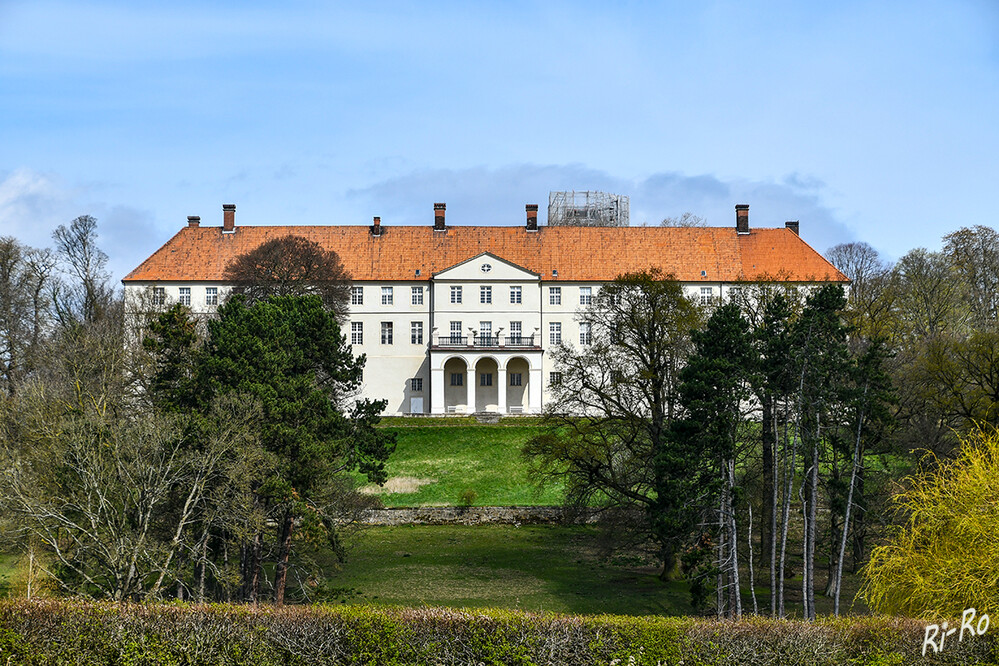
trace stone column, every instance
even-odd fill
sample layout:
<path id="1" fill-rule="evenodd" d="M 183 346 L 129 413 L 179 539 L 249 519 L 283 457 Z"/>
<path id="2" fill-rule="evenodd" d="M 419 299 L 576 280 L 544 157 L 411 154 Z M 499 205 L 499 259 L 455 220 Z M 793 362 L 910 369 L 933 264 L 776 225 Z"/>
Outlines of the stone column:
<path id="1" fill-rule="evenodd" d="M 431 383 L 430 390 L 431 401 L 430 410 L 432 414 L 446 414 L 445 395 L 444 368 L 431 368 Z"/>
<path id="2" fill-rule="evenodd" d="M 467 368 L 466 390 L 467 413 L 471 414 L 476 411 L 475 401 L 476 385 L 476 372 L 474 362 L 473 360 Z"/>
<path id="3" fill-rule="evenodd" d="M 498 365 L 497 374 L 497 379 L 498 383 L 497 390 L 497 398 L 498 402 L 497 410 L 499 414 L 507 414 L 507 373 L 506 368 Z"/>

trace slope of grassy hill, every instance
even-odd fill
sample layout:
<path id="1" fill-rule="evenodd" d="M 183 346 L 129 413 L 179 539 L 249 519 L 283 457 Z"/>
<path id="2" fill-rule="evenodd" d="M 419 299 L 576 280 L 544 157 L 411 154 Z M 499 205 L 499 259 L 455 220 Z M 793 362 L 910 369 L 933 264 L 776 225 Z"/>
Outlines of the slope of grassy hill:
<path id="1" fill-rule="evenodd" d="M 539 493 L 528 478 L 526 462 L 520 456 L 520 449 L 525 441 L 539 432 L 535 425 L 464 425 L 420 425 L 409 427 L 390 426 L 398 435 L 397 447 L 386 465 L 389 479 L 383 488 L 370 484 L 363 489 L 378 496 L 386 506 L 437 506 L 470 504 L 480 506 L 540 505 L 557 505 L 562 501 L 561 487 L 548 487 Z"/>

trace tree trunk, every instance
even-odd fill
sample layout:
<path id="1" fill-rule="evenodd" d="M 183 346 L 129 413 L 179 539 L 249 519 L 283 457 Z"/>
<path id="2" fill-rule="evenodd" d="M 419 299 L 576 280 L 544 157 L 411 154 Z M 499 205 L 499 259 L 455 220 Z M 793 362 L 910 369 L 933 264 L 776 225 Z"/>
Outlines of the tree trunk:
<path id="1" fill-rule="evenodd" d="M 282 522 L 280 551 L 275 573 L 275 599 L 277 607 L 283 605 L 286 587 L 288 563 L 291 550 L 291 541 L 294 525 L 294 517 L 290 510 L 285 515 Z"/>
<path id="2" fill-rule="evenodd" d="M 809 616 L 809 611 L 808 580 L 811 570 L 809 558 L 809 550 L 808 546 L 809 532 L 809 521 L 808 500 L 809 494 L 807 491 L 811 476 L 811 466 L 806 466 L 804 473 L 804 477 L 799 488 L 799 500 L 801 504 L 802 519 L 803 523 L 802 556 L 803 560 L 802 583 L 802 595 L 803 617 L 806 621 Z M 808 458 L 803 454 L 806 463 Z"/>
<path id="3" fill-rule="evenodd" d="M 783 514 L 782 518 L 780 551 L 778 573 L 778 615 L 783 618 L 785 614 L 784 584 L 786 563 L 786 551 L 789 526 L 791 497 L 796 460 L 797 438 L 797 431 L 792 438 L 790 463 L 785 462 L 784 474 L 785 478 L 783 498 Z"/>
<path id="4" fill-rule="evenodd" d="M 728 541 L 730 545 L 730 551 L 729 555 L 730 561 L 731 611 L 733 619 L 741 619 L 742 613 L 741 592 L 737 543 L 738 543 L 734 501 L 734 459 L 728 459 L 727 464 L 727 502 L 729 533 Z"/>
<path id="5" fill-rule="evenodd" d="M 33 544 L 29 544 L 28 555 L 27 593 L 27 598 L 30 602 L 32 598 L 33 588 L 32 588 L 34 573 L 34 549 Z"/>
<path id="6" fill-rule="evenodd" d="M 197 599 L 198 603 L 205 603 L 205 597 L 206 576 L 207 562 L 207 550 L 209 535 L 206 529 L 202 542 L 201 552 L 199 560 L 198 583 L 198 592 Z"/>
<path id="7" fill-rule="evenodd" d="M 776 483 L 776 478 L 774 473 L 776 432 L 774 426 L 774 409 L 773 400 L 768 394 L 761 402 L 762 411 L 761 432 L 763 479 L 762 496 L 762 516 L 774 518 L 770 520 L 761 520 L 759 528 L 761 553 L 768 553 L 772 550 L 770 544 L 773 539 L 776 518 L 774 498 L 774 487 Z"/>
<path id="8" fill-rule="evenodd" d="M 776 409 L 772 406 L 773 429 L 774 435 L 771 478 L 772 478 L 769 518 L 770 522 L 769 561 L 770 587 L 769 593 L 770 599 L 770 613 L 772 617 L 777 614 L 777 525 L 778 503 L 779 468 L 777 452 L 777 442 Z"/>
<path id="9" fill-rule="evenodd" d="M 753 614 L 758 615 L 758 605 L 755 590 L 753 535 L 753 521 L 752 502 L 748 503 L 748 524 L 747 531 L 748 561 L 749 586 L 751 593 L 751 597 L 753 605 Z"/>
<path id="10" fill-rule="evenodd" d="M 809 572 L 807 578 L 808 611 L 807 620 L 812 621 L 816 620 L 815 601 L 815 556 L 817 533 L 818 476 L 820 429 L 817 425 L 816 439 L 813 444 L 809 489 L 809 517 L 807 525 L 808 533 L 808 566 Z"/>
<path id="11" fill-rule="evenodd" d="M 724 616 L 725 611 L 724 578 L 725 538 L 725 532 L 723 519 L 724 513 L 724 494 L 720 501 L 719 511 L 718 532 L 717 560 L 716 595 L 716 615 L 720 618 Z"/>
<path id="12" fill-rule="evenodd" d="M 862 407 L 858 416 L 858 422 L 848 495 L 844 515 L 844 519 L 839 552 L 836 568 L 834 591 L 834 616 L 839 616 L 840 599 L 842 576 L 846 550 L 854 491 L 861 460 L 861 437 L 864 413 Z M 865 386 L 863 399 L 866 399 L 867 385 Z"/>
<path id="13" fill-rule="evenodd" d="M 855 500 L 853 504 L 859 509 L 853 519 L 853 555 L 851 572 L 854 574 L 858 573 L 861 563 L 864 559 L 865 546 L 866 524 L 864 497 L 864 489 L 865 471 L 862 465 L 857 471 L 855 486 Z"/>
<path id="14" fill-rule="evenodd" d="M 663 568 L 660 574 L 659 579 L 664 582 L 672 580 L 674 571 L 676 567 L 676 554 L 674 550 L 665 544 L 661 544 L 660 553 L 661 559 L 663 563 Z"/>
<path id="15" fill-rule="evenodd" d="M 259 603 L 259 599 L 261 583 L 262 565 L 262 534 L 258 533 L 254 535 L 250 553 L 249 590 L 248 601 L 255 606 Z"/>

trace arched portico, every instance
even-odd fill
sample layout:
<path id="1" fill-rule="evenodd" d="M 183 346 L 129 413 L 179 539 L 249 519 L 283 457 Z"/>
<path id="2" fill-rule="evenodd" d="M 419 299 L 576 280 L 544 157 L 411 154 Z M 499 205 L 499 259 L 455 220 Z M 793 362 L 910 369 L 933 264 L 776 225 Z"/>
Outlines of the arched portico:
<path id="1" fill-rule="evenodd" d="M 499 385 L 499 364 L 492 357 L 485 357 L 478 360 L 475 367 L 476 389 L 475 412 L 499 412 L 500 396 L 503 387 Z"/>
<path id="2" fill-rule="evenodd" d="M 529 411 L 530 387 L 530 364 L 528 360 L 521 356 L 511 358 L 507 361 L 505 374 L 506 402 L 509 413 L 523 413 Z"/>
<path id="3" fill-rule="evenodd" d="M 436 414 L 485 412 L 502 414 L 521 413 L 541 413 L 541 353 L 503 353 L 494 349 L 487 353 L 443 351 L 439 352 L 432 349 L 430 366 L 431 382 L 431 413 Z"/>
<path id="4" fill-rule="evenodd" d="M 468 396 L 471 389 L 468 380 L 468 364 L 464 358 L 458 357 L 452 357 L 445 361 L 442 369 L 443 381 L 440 388 L 445 410 L 441 413 L 450 413 L 467 412 L 469 403 Z M 434 397 L 432 392 L 432 402 Z"/>

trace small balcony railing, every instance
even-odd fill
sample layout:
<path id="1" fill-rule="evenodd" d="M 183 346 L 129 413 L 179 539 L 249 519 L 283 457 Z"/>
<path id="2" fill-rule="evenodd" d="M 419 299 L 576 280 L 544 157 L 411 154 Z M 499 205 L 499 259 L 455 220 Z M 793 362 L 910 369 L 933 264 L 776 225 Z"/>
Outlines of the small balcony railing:
<path id="1" fill-rule="evenodd" d="M 534 340 L 540 340 L 540 336 L 504 335 L 477 335 L 471 336 L 449 335 L 439 335 L 432 346 L 442 348 L 534 348 L 540 346 Z"/>

